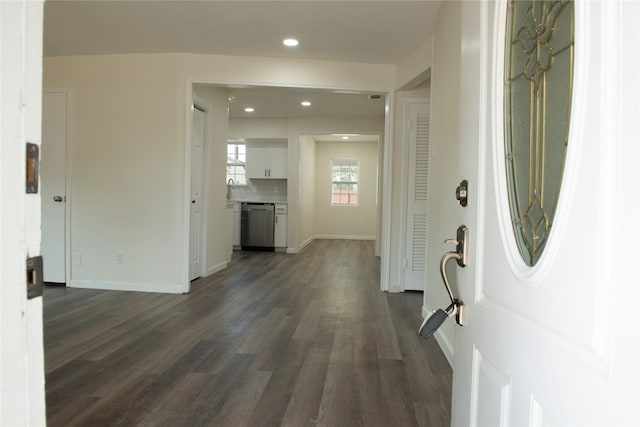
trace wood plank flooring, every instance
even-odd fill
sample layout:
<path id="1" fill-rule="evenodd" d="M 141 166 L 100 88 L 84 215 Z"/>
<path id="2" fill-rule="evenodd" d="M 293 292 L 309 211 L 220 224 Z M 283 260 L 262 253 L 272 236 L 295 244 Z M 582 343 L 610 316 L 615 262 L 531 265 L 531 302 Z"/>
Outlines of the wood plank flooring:
<path id="1" fill-rule="evenodd" d="M 256 252 L 236 252 L 227 270 L 193 282 L 190 295 L 175 295 L 46 287 L 44 301 L 47 416 L 49 426 L 434 426 L 450 425 L 451 369 L 434 340 L 422 340 L 415 332 L 421 321 L 421 293 L 387 294 L 379 291 L 379 261 L 373 254 L 373 242 L 323 240 L 312 243 L 298 255 Z"/>

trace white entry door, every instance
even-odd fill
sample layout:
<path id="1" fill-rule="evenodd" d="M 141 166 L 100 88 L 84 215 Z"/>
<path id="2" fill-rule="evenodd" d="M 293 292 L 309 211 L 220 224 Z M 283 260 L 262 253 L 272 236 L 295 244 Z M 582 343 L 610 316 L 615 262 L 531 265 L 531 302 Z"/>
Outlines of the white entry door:
<path id="1" fill-rule="evenodd" d="M 406 235 L 404 285 L 404 290 L 414 290 L 425 291 L 426 250 L 427 244 L 427 210 L 430 127 L 430 104 L 428 100 L 409 100 L 407 104 L 408 108 L 408 129 L 407 196 Z"/>
<path id="2" fill-rule="evenodd" d="M 506 160 L 513 160 L 505 154 L 503 97 L 505 92 L 505 33 L 507 2 L 462 2 L 461 113 L 460 179 L 470 180 L 469 206 L 458 208 L 460 224 L 467 225 L 470 231 L 469 264 L 457 271 L 457 287 L 466 308 L 466 326 L 456 328 L 452 414 L 453 426 L 587 426 L 640 425 L 640 332 L 636 306 L 639 282 L 634 270 L 638 259 L 638 201 L 625 190 L 640 182 L 638 83 L 640 2 L 576 2 L 572 102 L 565 164 L 556 212 L 543 252 L 534 266 L 527 265 L 518 249 L 510 210 Z M 571 31 L 565 26 L 554 27 L 553 17 L 537 11 L 520 19 L 533 24 L 517 36 L 533 62 L 545 59 L 544 31 Z M 550 63 L 519 63 L 531 76 Z M 549 6 L 547 12 L 556 13 L 552 2 L 532 2 Z M 543 126 L 552 126 L 557 117 L 547 117 L 547 121 Z M 544 164 L 530 175 L 535 181 Z M 540 100 L 532 96 L 532 105 Z M 545 238 L 536 233 L 534 239 Z M 548 87 L 552 91 L 565 89 Z"/>
<path id="3" fill-rule="evenodd" d="M 203 191 L 204 152 L 205 134 L 205 113 L 197 107 L 193 108 L 191 154 L 192 163 L 191 172 L 191 203 L 190 226 L 190 281 L 202 275 L 202 244 L 203 222 L 202 213 Z"/>
<path id="4" fill-rule="evenodd" d="M 45 282 L 66 283 L 66 257 L 65 232 L 66 218 L 66 153 L 67 131 L 67 94 L 63 92 L 45 92 L 43 96 L 42 115 L 42 142 L 40 175 L 42 186 L 41 208 L 42 216 L 41 226 L 42 232 L 41 250 L 43 258 L 43 273 Z"/>

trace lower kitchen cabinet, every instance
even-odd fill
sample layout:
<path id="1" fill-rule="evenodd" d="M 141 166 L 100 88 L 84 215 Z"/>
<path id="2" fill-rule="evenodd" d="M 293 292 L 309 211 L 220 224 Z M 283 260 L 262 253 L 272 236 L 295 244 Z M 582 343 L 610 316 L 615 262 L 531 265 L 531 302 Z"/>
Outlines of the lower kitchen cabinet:
<path id="1" fill-rule="evenodd" d="M 241 203 L 234 203 L 233 212 L 233 248 L 237 250 L 241 248 Z"/>
<path id="2" fill-rule="evenodd" d="M 275 216 L 274 239 L 274 246 L 277 248 L 287 248 L 287 205 L 277 204 L 275 206 Z"/>

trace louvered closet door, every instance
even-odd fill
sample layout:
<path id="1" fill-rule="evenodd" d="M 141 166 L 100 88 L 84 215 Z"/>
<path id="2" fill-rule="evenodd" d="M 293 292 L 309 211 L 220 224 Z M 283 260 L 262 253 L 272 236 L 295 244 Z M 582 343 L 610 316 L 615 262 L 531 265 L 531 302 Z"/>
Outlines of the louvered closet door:
<path id="1" fill-rule="evenodd" d="M 417 102 L 411 100 L 409 104 L 408 139 L 407 202 L 406 250 L 404 284 L 405 290 L 424 290 L 425 282 L 425 274 L 427 227 L 427 193 L 429 158 L 430 115 L 429 100 L 421 100 Z"/>

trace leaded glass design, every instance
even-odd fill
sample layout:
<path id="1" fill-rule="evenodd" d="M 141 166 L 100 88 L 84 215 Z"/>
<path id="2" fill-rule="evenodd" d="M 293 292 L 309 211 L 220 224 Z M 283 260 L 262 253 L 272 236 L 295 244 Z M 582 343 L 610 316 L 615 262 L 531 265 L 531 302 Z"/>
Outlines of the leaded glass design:
<path id="1" fill-rule="evenodd" d="M 572 1 L 511 0 L 508 5 L 505 58 L 504 110 L 506 167 L 510 207 L 516 241 L 524 261 L 531 266 L 536 264 L 547 242 L 558 200 L 566 154 L 571 107 L 574 46 L 574 6 Z"/>

